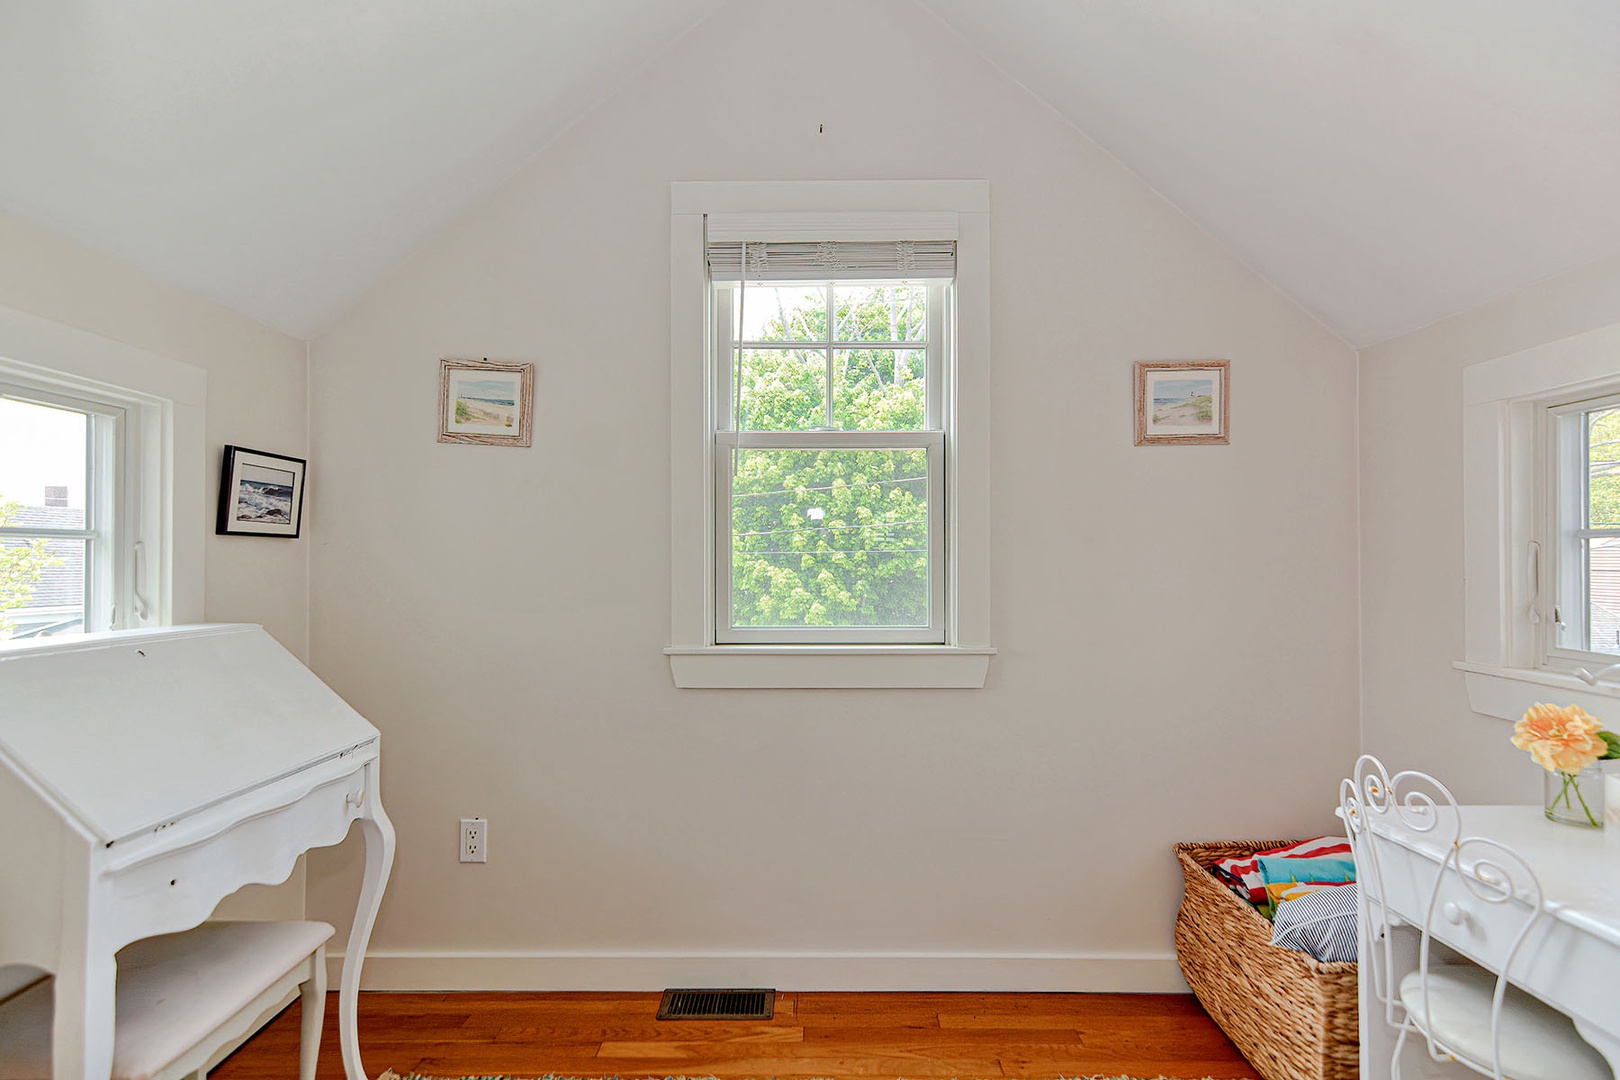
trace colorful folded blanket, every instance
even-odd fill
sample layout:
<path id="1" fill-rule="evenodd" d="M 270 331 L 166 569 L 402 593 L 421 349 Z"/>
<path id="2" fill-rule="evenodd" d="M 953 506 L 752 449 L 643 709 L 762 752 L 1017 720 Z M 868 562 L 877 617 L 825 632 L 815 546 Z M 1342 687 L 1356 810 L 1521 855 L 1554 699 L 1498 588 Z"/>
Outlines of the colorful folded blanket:
<path id="1" fill-rule="evenodd" d="M 1267 904 L 1269 899 L 1259 860 L 1263 857 L 1290 858 L 1308 858 L 1330 856 L 1339 856 L 1349 860 L 1351 850 L 1346 838 L 1324 836 L 1221 861 L 1211 867 L 1211 871 L 1240 897 L 1257 906 Z"/>
<path id="2" fill-rule="evenodd" d="M 1349 855 L 1318 855 L 1308 856 L 1259 856 L 1258 861 L 1268 900 L 1274 904 L 1291 897 L 1303 895 L 1317 887 L 1330 887 L 1354 881 L 1356 877 L 1354 861 Z"/>

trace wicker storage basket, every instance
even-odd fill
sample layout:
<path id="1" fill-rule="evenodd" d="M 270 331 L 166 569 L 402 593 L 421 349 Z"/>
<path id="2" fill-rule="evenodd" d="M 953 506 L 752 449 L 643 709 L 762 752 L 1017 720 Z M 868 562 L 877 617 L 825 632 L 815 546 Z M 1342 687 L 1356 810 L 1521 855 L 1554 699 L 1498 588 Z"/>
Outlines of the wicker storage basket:
<path id="1" fill-rule="evenodd" d="M 1323 963 L 1299 951 L 1271 945 L 1272 924 L 1207 871 L 1220 860 L 1290 843 L 1286 840 L 1185 843 L 1173 845 L 1185 876 L 1185 896 L 1176 921 L 1175 938 L 1181 971 L 1205 1009 L 1265 1080 L 1358 1080 L 1357 965 L 1353 962 Z"/>

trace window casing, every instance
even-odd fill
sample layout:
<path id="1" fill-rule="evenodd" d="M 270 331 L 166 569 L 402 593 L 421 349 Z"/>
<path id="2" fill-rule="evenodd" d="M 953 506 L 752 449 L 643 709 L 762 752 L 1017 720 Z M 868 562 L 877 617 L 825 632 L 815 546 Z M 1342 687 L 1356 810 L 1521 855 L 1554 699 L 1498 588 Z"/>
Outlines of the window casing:
<path id="1" fill-rule="evenodd" d="M 85 465 L 97 472 L 84 520 L 63 530 L 77 535 L 52 539 L 90 544 L 88 629 L 128 629 L 202 621 L 205 530 L 195 525 L 208 520 L 205 421 L 207 375 L 201 368 L 25 313 L 0 307 L 0 380 L 6 397 L 81 416 L 87 428 Z M 57 486 L 66 478 L 51 477 L 42 483 Z"/>
<path id="2" fill-rule="evenodd" d="M 989 644 L 990 501 L 988 464 L 989 274 L 988 184 L 960 181 L 676 182 L 671 189 L 671 643 L 665 650 L 676 686 L 698 688 L 846 687 L 981 687 L 995 649 Z M 874 436 L 902 444 L 891 449 L 928 458 L 930 445 L 942 467 L 928 470 L 928 485 L 942 486 L 929 500 L 930 561 L 928 625 L 889 626 L 896 634 L 861 633 L 859 641 L 798 623 L 791 638 L 740 619 L 721 601 L 722 579 L 732 568 L 718 550 L 728 522 L 719 503 L 729 497 L 720 459 L 777 449 L 807 432 L 774 430 L 747 418 L 738 430 L 738 391 L 744 388 L 716 358 L 724 348 L 715 282 L 729 280 L 724 272 L 710 276 L 708 258 L 715 243 L 764 236 L 780 244 L 877 243 L 940 241 L 955 245 L 955 280 L 937 287 L 939 332 L 927 335 L 939 349 L 939 376 L 928 389 L 929 422 L 897 432 L 849 424 L 816 434 L 817 450 L 833 450 L 841 440 L 863 453 L 875 451 Z M 810 522 L 810 510 L 832 507 L 794 506 Z M 841 339 L 827 339 L 819 347 L 834 350 Z M 941 275 L 918 272 L 917 279 L 936 280 Z M 765 641 L 745 632 L 766 629 Z M 807 269 L 798 281 L 817 276 Z"/>
<path id="3" fill-rule="evenodd" d="M 1463 374 L 1465 656 L 1453 666 L 1463 673 L 1470 707 L 1482 714 L 1515 721 L 1535 702 L 1576 703 L 1597 716 L 1613 711 L 1620 696 L 1620 654 L 1605 651 L 1606 613 L 1594 618 L 1592 605 L 1606 600 L 1605 566 L 1612 515 L 1606 507 L 1609 466 L 1607 447 L 1591 457 L 1592 444 L 1608 442 L 1606 433 L 1593 438 L 1590 426 L 1620 400 L 1620 323 L 1470 365 Z"/>

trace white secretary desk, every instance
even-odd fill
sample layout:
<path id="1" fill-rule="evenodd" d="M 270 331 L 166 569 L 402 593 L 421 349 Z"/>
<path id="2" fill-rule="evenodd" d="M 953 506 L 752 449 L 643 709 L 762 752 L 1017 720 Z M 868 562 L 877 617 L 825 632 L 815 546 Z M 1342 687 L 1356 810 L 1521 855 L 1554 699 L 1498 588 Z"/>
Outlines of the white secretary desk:
<path id="1" fill-rule="evenodd" d="M 190 928 L 205 920 L 220 900 L 245 884 L 283 882 L 304 850 L 339 843 L 358 821 L 365 843 L 365 874 L 340 980 L 339 1017 L 341 1050 L 348 1080 L 365 1080 L 355 1026 L 360 969 L 394 854 L 394 832 L 378 797 L 379 732 L 257 625 L 216 625 L 115 632 L 0 647 L 0 944 L 0 965 L 27 964 L 54 974 L 53 1080 L 105 1080 L 111 1069 L 116 951 L 136 939 Z"/>

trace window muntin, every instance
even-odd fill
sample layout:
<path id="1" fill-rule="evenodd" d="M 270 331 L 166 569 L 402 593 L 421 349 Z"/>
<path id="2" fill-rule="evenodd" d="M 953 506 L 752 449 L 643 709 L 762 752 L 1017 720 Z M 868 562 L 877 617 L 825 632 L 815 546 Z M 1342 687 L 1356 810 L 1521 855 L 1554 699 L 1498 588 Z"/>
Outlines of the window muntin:
<path id="1" fill-rule="evenodd" d="M 124 408 L 16 385 L 0 384 L 0 639 L 57 636 L 120 627 L 129 589 L 127 561 L 120 557 L 125 417 Z"/>
<path id="2" fill-rule="evenodd" d="M 1550 593 L 1542 607 L 1548 614 L 1544 652 L 1548 662 L 1611 663 L 1620 653 L 1620 395 L 1553 404 L 1546 411 L 1544 528 L 1541 543 L 1548 566 L 1539 569 Z"/>
<path id="3" fill-rule="evenodd" d="M 945 452 L 943 376 L 950 288 L 948 281 L 828 281 L 786 283 L 718 282 L 714 285 L 716 401 L 716 635 L 718 642 L 941 643 L 945 640 L 944 494 Z"/>

